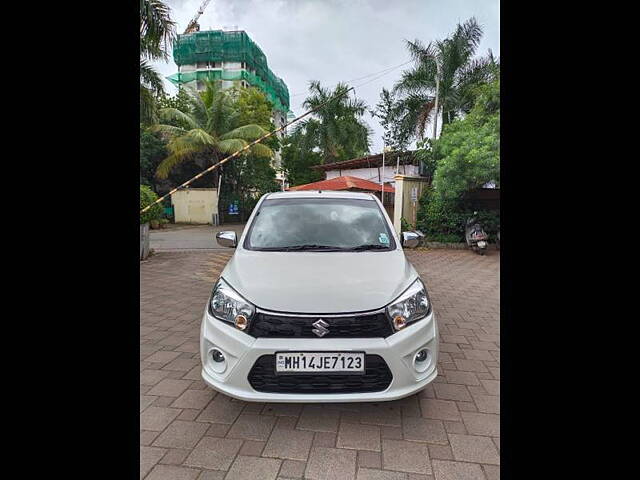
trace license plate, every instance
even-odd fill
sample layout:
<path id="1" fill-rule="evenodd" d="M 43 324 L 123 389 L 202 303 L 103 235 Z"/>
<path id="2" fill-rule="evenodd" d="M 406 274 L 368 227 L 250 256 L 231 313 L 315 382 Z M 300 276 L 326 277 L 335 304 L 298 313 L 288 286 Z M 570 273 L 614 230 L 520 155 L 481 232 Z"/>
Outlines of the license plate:
<path id="1" fill-rule="evenodd" d="M 364 353 L 340 352 L 281 352 L 276 354 L 276 373 L 302 372 L 347 372 L 364 373 Z"/>

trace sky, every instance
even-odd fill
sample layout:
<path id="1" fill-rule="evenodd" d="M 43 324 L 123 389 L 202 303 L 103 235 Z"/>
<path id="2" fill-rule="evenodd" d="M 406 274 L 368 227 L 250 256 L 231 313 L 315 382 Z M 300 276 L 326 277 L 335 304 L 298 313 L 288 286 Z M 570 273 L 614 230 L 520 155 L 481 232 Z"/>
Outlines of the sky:
<path id="1" fill-rule="evenodd" d="M 308 90 L 309 80 L 319 80 L 323 86 L 332 86 L 342 81 L 354 86 L 356 96 L 365 101 L 370 108 L 374 108 L 383 87 L 390 90 L 410 64 L 391 69 L 410 60 L 404 41 L 418 39 L 425 43 L 447 37 L 458 24 L 474 16 L 485 31 L 477 53 L 484 56 L 490 48 L 496 56 L 500 56 L 500 0 L 350 0 L 211 0 L 199 21 L 201 30 L 218 29 L 234 29 L 245 30 L 264 52 L 270 69 L 288 85 L 291 109 L 296 116 L 305 112 L 301 105 Z M 168 0 L 179 33 L 183 32 L 190 19 L 195 15 L 202 0 Z M 363 119 L 373 131 L 371 138 L 371 153 L 380 153 L 383 146 L 382 136 L 384 132 L 376 118 L 367 113 Z M 171 60 L 167 63 L 156 63 L 155 67 L 164 77 L 177 72 L 177 65 Z M 175 93 L 175 87 L 165 80 L 168 93 Z"/>

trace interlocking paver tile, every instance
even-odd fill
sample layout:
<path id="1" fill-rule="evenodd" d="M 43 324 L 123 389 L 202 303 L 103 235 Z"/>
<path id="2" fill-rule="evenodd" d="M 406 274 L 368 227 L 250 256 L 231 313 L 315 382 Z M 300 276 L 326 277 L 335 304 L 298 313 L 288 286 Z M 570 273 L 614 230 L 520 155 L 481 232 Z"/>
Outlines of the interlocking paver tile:
<path id="1" fill-rule="evenodd" d="M 281 461 L 274 459 L 238 455 L 224 480 L 275 480 L 278 474 L 280 467 Z"/>
<path id="2" fill-rule="evenodd" d="M 304 404 L 273 403 L 265 404 L 265 405 L 261 413 L 274 415 L 279 416 L 292 416 L 296 417 L 300 415 Z"/>
<path id="3" fill-rule="evenodd" d="M 228 470 L 232 463 L 235 456 L 241 448 L 242 441 L 237 439 L 216 438 L 204 436 L 199 442 L 185 461 L 185 465 L 215 470 Z"/>
<path id="4" fill-rule="evenodd" d="M 485 480 L 481 467 L 477 464 L 456 462 L 450 461 L 432 460 L 433 468 L 435 480 Z"/>
<path id="5" fill-rule="evenodd" d="M 440 399 L 460 401 L 470 402 L 473 400 L 469 392 L 469 391 L 465 385 L 458 385 L 446 383 L 441 383 L 437 384 L 434 384 L 434 389 L 436 393 L 436 397 Z"/>
<path id="6" fill-rule="evenodd" d="M 167 379 L 163 379 L 150 390 L 147 394 L 152 395 L 178 397 L 191 385 L 192 381 L 188 380 Z"/>
<path id="7" fill-rule="evenodd" d="M 179 409 L 151 406 L 144 410 L 140 416 L 140 427 L 142 430 L 161 431 L 165 429 L 180 413 Z"/>
<path id="8" fill-rule="evenodd" d="M 142 446 L 140 448 L 140 477 L 143 478 L 160 460 L 166 453 L 166 449 L 162 448 Z"/>
<path id="9" fill-rule="evenodd" d="M 366 468 L 359 468 L 356 480 L 407 480 L 407 473 L 387 471 L 383 470 Z"/>
<path id="10" fill-rule="evenodd" d="M 340 415 L 339 412 L 328 410 L 316 405 L 305 405 L 301 414 L 296 429 L 309 430 L 321 432 L 337 432 L 339 419 Z"/>
<path id="11" fill-rule="evenodd" d="M 148 406 L 154 403 L 157 399 L 157 397 L 153 396 L 144 395 L 140 395 L 140 412 L 144 411 Z"/>
<path id="12" fill-rule="evenodd" d="M 221 423 L 232 424 L 240 414 L 243 408 L 243 404 L 239 402 L 232 402 L 230 398 L 223 395 L 217 395 L 208 405 L 197 418 L 197 421 L 216 423 Z"/>
<path id="13" fill-rule="evenodd" d="M 166 364 L 178 357 L 180 354 L 179 352 L 167 351 L 158 351 L 145 358 L 145 362 L 155 363 L 159 363 Z"/>
<path id="14" fill-rule="evenodd" d="M 356 452 L 352 450 L 340 449 L 324 447 L 313 447 L 310 454 L 305 473 L 305 478 L 312 480 L 354 480 L 356 472 Z"/>
<path id="15" fill-rule="evenodd" d="M 364 405 L 361 411 L 360 418 L 361 423 L 388 426 L 401 426 L 401 410 L 391 402 L 387 403 L 383 403 L 378 405 Z"/>
<path id="16" fill-rule="evenodd" d="M 461 418 L 458 408 L 455 402 L 450 400 L 444 400 L 423 398 L 420 400 L 423 417 L 427 418 L 443 420 L 459 421 Z"/>
<path id="17" fill-rule="evenodd" d="M 461 414 L 466 428 L 469 434 L 473 435 L 496 436 L 500 436 L 500 416 L 495 414 L 478 413 L 470 412 L 462 412 Z"/>
<path id="18" fill-rule="evenodd" d="M 482 384 L 484 388 L 489 395 L 500 395 L 500 382 L 496 380 L 482 379 L 480 381 Z"/>
<path id="19" fill-rule="evenodd" d="M 339 448 L 346 448 L 360 450 L 380 451 L 380 427 L 372 425 L 365 425 L 342 422 L 339 429 L 336 446 Z"/>
<path id="20" fill-rule="evenodd" d="M 279 475 L 283 477 L 289 478 L 293 478 L 297 479 L 299 478 L 303 478 L 304 472 L 306 467 L 306 463 L 304 462 L 292 460 L 284 460 L 280 469 Z"/>
<path id="21" fill-rule="evenodd" d="M 500 397 L 493 395 L 474 395 L 474 400 L 479 412 L 499 414 L 500 412 Z"/>
<path id="22" fill-rule="evenodd" d="M 167 452 L 160 461 L 159 464 L 178 465 L 182 465 L 184 461 L 190 453 L 192 449 L 187 449 L 169 448 Z"/>
<path id="23" fill-rule="evenodd" d="M 358 451 L 357 458 L 359 467 L 376 469 L 380 469 L 382 464 L 381 453 L 377 452 L 367 451 Z"/>
<path id="24" fill-rule="evenodd" d="M 403 417 L 403 435 L 405 440 L 419 441 L 424 442 L 447 445 L 448 443 L 448 438 L 442 421 L 440 420 L 429 419 L 414 417 Z"/>
<path id="25" fill-rule="evenodd" d="M 482 467 L 486 476 L 487 480 L 500 480 L 500 468 L 499 466 L 487 465 L 483 465 Z"/>
<path id="26" fill-rule="evenodd" d="M 199 475 L 200 470 L 184 467 L 165 465 L 156 465 L 145 480 L 196 480 Z"/>
<path id="27" fill-rule="evenodd" d="M 478 463 L 500 465 L 500 461 L 499 454 L 496 447 L 491 438 L 483 436 L 467 435 L 449 434 L 450 442 L 454 457 L 457 461 L 476 462 Z"/>
<path id="28" fill-rule="evenodd" d="M 266 441 L 269 437 L 275 423 L 276 418 L 272 416 L 266 416 L 251 414 L 241 414 L 234 423 L 227 434 L 227 437 L 232 438 L 238 438 L 247 440 Z"/>
<path id="29" fill-rule="evenodd" d="M 260 456 L 265 446 L 266 442 L 262 441 L 245 440 L 238 455 L 251 456 Z"/>
<path id="30" fill-rule="evenodd" d="M 435 445 L 429 444 L 428 448 L 431 459 L 450 460 L 454 459 L 450 446 L 446 445 Z"/>
<path id="31" fill-rule="evenodd" d="M 226 471 L 203 470 L 197 480 L 223 480 L 227 473 Z"/>
<path id="32" fill-rule="evenodd" d="M 208 425 L 203 423 L 188 421 L 175 420 L 163 431 L 153 444 L 154 446 L 175 448 L 190 449 L 195 446 L 208 429 Z"/>
<path id="33" fill-rule="evenodd" d="M 261 456 L 295 460 L 306 461 L 311 448 L 314 435 L 313 432 L 297 430 L 275 429 L 272 433 Z"/>
<path id="34" fill-rule="evenodd" d="M 166 377 L 170 373 L 162 370 L 149 369 L 145 369 L 140 372 L 140 384 L 143 385 L 153 386 Z"/>
<path id="35" fill-rule="evenodd" d="M 427 445 L 420 443 L 408 441 L 394 440 L 385 440 L 382 441 L 382 465 L 385 470 L 391 470 L 424 474 L 429 474 L 432 472 Z"/>
<path id="36" fill-rule="evenodd" d="M 213 399 L 216 394 L 212 389 L 200 390 L 194 390 L 190 389 L 183 392 L 170 406 L 177 408 L 202 409 Z"/>

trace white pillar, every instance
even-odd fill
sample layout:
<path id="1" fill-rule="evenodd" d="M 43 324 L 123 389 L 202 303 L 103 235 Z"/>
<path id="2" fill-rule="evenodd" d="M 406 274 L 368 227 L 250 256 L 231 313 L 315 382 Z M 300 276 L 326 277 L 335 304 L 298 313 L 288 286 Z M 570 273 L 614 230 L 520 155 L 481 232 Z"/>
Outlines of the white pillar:
<path id="1" fill-rule="evenodd" d="M 393 226 L 399 236 L 401 232 L 401 224 L 403 204 L 404 177 L 405 176 L 400 175 L 394 175 L 395 185 L 394 210 Z"/>

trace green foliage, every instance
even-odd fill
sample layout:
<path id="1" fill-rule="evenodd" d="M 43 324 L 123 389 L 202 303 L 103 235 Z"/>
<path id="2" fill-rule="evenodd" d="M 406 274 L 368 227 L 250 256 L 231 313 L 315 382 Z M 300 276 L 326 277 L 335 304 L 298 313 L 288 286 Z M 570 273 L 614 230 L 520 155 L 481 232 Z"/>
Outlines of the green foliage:
<path id="1" fill-rule="evenodd" d="M 206 90 L 200 93 L 188 88 L 184 89 L 188 96 L 189 109 L 185 111 L 175 108 L 163 108 L 158 112 L 163 123 L 154 125 L 151 129 L 165 135 L 168 140 L 167 147 L 169 154 L 158 166 L 156 176 L 160 179 L 166 179 L 174 168 L 186 162 L 193 161 L 196 155 L 207 154 L 211 163 L 215 163 L 219 157 L 237 152 L 254 140 L 267 133 L 267 129 L 255 123 L 244 124 L 239 120 L 250 117 L 246 106 L 252 102 L 239 103 L 238 95 L 233 92 L 221 90 L 214 80 L 206 83 Z M 249 155 L 261 158 L 271 158 L 274 151 L 263 143 L 251 147 L 243 156 Z M 265 104 L 267 98 L 262 97 Z"/>
<path id="2" fill-rule="evenodd" d="M 155 173 L 158 165 L 167 155 L 166 143 L 158 133 L 154 133 L 141 126 L 140 131 L 140 183 L 150 186 L 154 191 L 156 186 Z"/>
<path id="3" fill-rule="evenodd" d="M 417 215 L 417 228 L 425 233 L 426 241 L 430 241 L 450 243 L 465 242 L 465 228 L 467 219 L 473 215 L 474 210 L 460 200 L 451 200 L 445 199 L 436 193 L 432 187 L 425 190 L 419 201 L 419 207 Z M 477 218 L 485 231 L 489 236 L 489 241 L 495 241 L 497 231 L 500 224 L 500 218 L 499 211 L 478 211 Z"/>
<path id="4" fill-rule="evenodd" d="M 372 116 L 379 118 L 379 122 L 384 130 L 384 144 L 391 147 L 395 151 L 403 151 L 406 149 L 412 134 L 412 128 L 405 125 L 397 120 L 403 113 L 399 110 L 402 108 L 396 100 L 394 92 L 383 88 L 380 95 L 380 101 L 371 112 Z"/>
<path id="5" fill-rule="evenodd" d="M 483 33 L 475 18 L 471 18 L 459 25 L 450 36 L 442 40 L 437 40 L 425 45 L 418 40 L 406 42 L 407 49 L 415 61 L 413 68 L 403 72 L 401 78 L 392 91 L 400 95 L 394 107 L 393 121 L 401 130 L 412 130 L 411 135 L 420 139 L 424 138 L 427 125 L 436 115 L 441 116 L 443 126 L 468 113 L 474 102 L 474 90 L 477 85 L 491 81 L 498 76 L 498 62 L 489 51 L 487 56 L 474 58 Z M 436 79 L 439 79 L 438 92 L 438 112 L 435 113 Z"/>
<path id="6" fill-rule="evenodd" d="M 191 104 L 189 95 L 184 88 L 179 88 L 178 92 L 175 95 L 171 96 L 163 94 L 159 97 L 157 102 L 159 109 L 169 108 L 173 108 L 181 111 L 187 113 L 191 113 Z"/>
<path id="7" fill-rule="evenodd" d="M 401 231 L 403 232 L 408 231 L 412 231 L 415 229 L 413 225 L 407 221 L 403 216 L 401 219 Z"/>
<path id="8" fill-rule="evenodd" d="M 313 151 L 307 141 L 308 139 L 301 130 L 298 130 L 283 140 L 284 147 L 281 152 L 282 166 L 291 187 L 323 180 L 324 176 L 321 171 L 315 170 L 310 167 L 321 164 L 322 158 L 319 152 Z"/>
<path id="9" fill-rule="evenodd" d="M 170 8 L 161 0 L 140 0 L 140 115 L 140 122 L 146 125 L 153 123 L 157 120 L 157 102 L 156 97 L 164 93 L 163 80 L 156 70 L 150 65 L 150 61 L 168 59 L 168 51 L 176 37 L 176 24 L 170 17 Z"/>
<path id="10" fill-rule="evenodd" d="M 159 220 L 162 217 L 163 209 L 160 204 L 156 204 L 148 210 L 140 215 L 140 224 L 148 223 L 155 220 Z M 158 196 L 154 193 L 148 185 L 140 185 L 140 209 L 142 209 L 149 205 L 153 202 L 158 199 Z"/>
<path id="11" fill-rule="evenodd" d="M 329 163 L 361 157 L 369 152 L 371 130 L 362 118 L 367 109 L 366 103 L 362 100 L 343 93 L 349 89 L 348 85 L 339 83 L 333 91 L 322 87 L 318 81 L 311 81 L 309 89 L 310 94 L 302 104 L 305 109 L 315 109 L 329 100 L 331 100 L 316 111 L 311 119 L 304 121 L 297 127 L 296 131 L 301 130 L 309 150 L 319 151 L 322 163 Z"/>
<path id="12" fill-rule="evenodd" d="M 500 122 L 499 99 L 499 79 L 488 85 L 482 87 L 471 112 L 463 119 L 458 119 L 445 127 L 440 138 L 436 141 L 434 154 L 438 160 L 433 182 L 436 191 L 444 198 L 450 200 L 460 198 L 463 193 L 481 187 L 486 183 L 492 181 L 499 185 L 500 177 Z"/>

